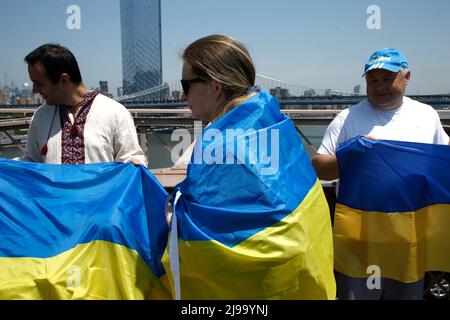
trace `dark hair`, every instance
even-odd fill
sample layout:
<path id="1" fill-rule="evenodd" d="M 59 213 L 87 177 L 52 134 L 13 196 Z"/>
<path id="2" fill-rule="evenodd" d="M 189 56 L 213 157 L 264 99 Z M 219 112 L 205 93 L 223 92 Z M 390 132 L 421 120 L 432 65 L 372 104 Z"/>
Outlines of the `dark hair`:
<path id="1" fill-rule="evenodd" d="M 59 81 L 61 74 L 65 73 L 69 75 L 70 79 L 73 83 L 78 84 L 82 82 L 82 79 L 78 64 L 73 54 L 66 48 L 57 44 L 44 44 L 31 52 L 24 59 L 29 65 L 33 65 L 39 62 L 44 66 L 48 77 L 54 85 Z"/>

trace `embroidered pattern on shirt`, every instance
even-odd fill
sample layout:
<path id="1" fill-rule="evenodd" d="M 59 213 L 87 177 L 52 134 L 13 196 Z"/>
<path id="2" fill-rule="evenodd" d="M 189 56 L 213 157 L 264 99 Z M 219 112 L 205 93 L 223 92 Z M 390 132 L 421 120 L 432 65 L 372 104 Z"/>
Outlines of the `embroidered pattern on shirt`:
<path id="1" fill-rule="evenodd" d="M 73 124 L 71 123 L 69 115 L 69 110 L 63 106 L 59 108 L 60 112 L 61 128 L 61 164 L 84 164 L 85 162 L 84 128 L 86 123 L 87 116 L 90 110 L 92 102 L 99 93 L 95 91 L 91 91 L 85 95 L 78 115 Z"/>

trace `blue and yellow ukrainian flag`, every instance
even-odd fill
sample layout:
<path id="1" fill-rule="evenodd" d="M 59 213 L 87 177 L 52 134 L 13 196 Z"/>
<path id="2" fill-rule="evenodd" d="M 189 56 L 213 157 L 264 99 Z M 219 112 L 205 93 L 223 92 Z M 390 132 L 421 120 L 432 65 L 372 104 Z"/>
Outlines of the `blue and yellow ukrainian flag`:
<path id="1" fill-rule="evenodd" d="M 335 282 L 333 274 L 332 234 L 329 210 L 321 185 L 313 169 L 296 130 L 290 119 L 281 113 L 277 100 L 265 92 L 261 92 L 236 107 L 204 130 L 194 149 L 187 177 L 178 187 L 180 197 L 176 203 L 174 214 L 178 225 L 178 237 L 175 250 L 171 246 L 162 258 L 176 299 L 178 287 L 180 299 L 335 299 Z M 201 153 L 203 162 L 199 163 L 195 157 Z M 210 162 L 209 155 L 213 156 L 216 161 Z M 268 143 L 263 142 L 268 136 Z"/>
<path id="2" fill-rule="evenodd" d="M 407 283 L 421 279 L 427 271 L 450 271 L 450 146 L 392 141 L 372 141 L 362 137 L 358 137 L 345 143 L 338 149 L 337 154 L 340 172 L 340 184 L 334 224 L 335 269 L 348 276 L 360 278 L 368 278 L 367 268 L 372 265 L 380 266 L 381 276 Z"/>
<path id="3" fill-rule="evenodd" d="M 27 163 L 0 159 L 0 299 L 163 299 L 171 297 L 159 278 L 166 274 L 160 261 L 167 239 L 168 229 L 164 215 L 165 191 L 146 169 L 129 164 L 110 163 L 81 165 L 56 165 Z"/>

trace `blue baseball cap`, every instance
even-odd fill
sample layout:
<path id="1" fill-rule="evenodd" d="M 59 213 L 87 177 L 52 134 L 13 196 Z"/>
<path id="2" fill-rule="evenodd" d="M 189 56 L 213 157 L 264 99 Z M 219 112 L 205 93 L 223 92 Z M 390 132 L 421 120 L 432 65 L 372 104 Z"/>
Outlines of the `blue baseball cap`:
<path id="1" fill-rule="evenodd" d="M 385 48 L 386 49 L 379 50 L 373 53 L 366 63 L 365 66 L 363 77 L 370 71 L 376 69 L 384 69 L 388 70 L 392 72 L 398 72 L 402 67 L 409 68 L 409 63 L 406 58 L 402 53 L 395 49 L 391 49 Z"/>

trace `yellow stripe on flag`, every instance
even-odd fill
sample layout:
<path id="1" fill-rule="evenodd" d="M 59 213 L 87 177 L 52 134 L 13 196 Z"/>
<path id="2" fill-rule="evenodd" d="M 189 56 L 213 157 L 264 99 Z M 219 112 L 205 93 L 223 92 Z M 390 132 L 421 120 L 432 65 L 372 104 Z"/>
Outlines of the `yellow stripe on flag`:
<path id="1" fill-rule="evenodd" d="M 381 276 L 407 283 L 413 282 L 421 279 L 426 271 L 443 271 L 450 272 L 450 204 L 441 204 L 429 206 L 414 212 L 389 213 L 377 212 L 369 212 L 350 208 L 337 203 L 334 223 L 335 270 L 352 277 L 365 278 L 371 275 L 367 273 L 368 266 L 375 265 L 381 268 Z"/>
<path id="2" fill-rule="evenodd" d="M 179 240 L 181 299 L 335 299 L 336 288 L 333 273 L 333 261 L 331 225 L 328 206 L 320 183 L 318 179 L 303 201 L 294 211 L 279 222 L 259 232 L 237 245 L 231 248 L 216 241 L 187 241 Z M 170 272 L 168 250 L 162 258 L 166 270 Z M 172 276 L 169 277 L 173 288 Z"/>
<path id="3" fill-rule="evenodd" d="M 74 248 L 54 257 L 48 258 L 0 258 L 0 299 L 109 299 L 113 300 L 120 299 L 170 299 L 170 295 L 160 280 L 152 273 L 150 269 L 134 250 L 106 241 L 93 241 L 89 243 L 78 245 Z"/>

